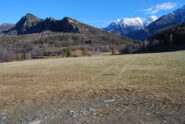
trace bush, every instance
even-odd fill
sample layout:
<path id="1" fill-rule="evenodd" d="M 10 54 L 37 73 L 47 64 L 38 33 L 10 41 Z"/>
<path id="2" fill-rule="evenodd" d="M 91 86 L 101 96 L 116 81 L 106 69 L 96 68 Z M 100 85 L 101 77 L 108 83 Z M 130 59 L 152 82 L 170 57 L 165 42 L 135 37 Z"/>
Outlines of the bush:
<path id="1" fill-rule="evenodd" d="M 22 54 L 18 54 L 17 57 L 18 62 L 19 61 L 23 61 L 25 59 L 23 55 Z"/>
<path id="2" fill-rule="evenodd" d="M 66 51 L 66 57 L 71 57 L 72 55 L 72 50 L 69 48 L 67 48 Z"/>
<path id="3" fill-rule="evenodd" d="M 88 52 L 87 48 L 83 48 L 81 54 L 84 56 L 88 56 Z"/>
<path id="4" fill-rule="evenodd" d="M 129 54 L 127 53 L 132 54 L 135 50 L 134 46 L 130 45 L 126 46 L 119 51 L 121 55 L 122 54 Z"/>

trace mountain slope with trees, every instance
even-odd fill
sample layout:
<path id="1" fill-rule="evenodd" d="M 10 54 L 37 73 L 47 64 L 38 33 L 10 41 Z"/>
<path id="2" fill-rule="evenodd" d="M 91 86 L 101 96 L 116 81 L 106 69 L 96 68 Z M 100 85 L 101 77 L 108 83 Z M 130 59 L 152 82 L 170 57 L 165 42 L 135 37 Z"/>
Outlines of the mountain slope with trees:
<path id="1" fill-rule="evenodd" d="M 1 62 L 5 61 L 20 60 L 35 58 L 46 56 L 66 56 L 66 49 L 71 49 L 73 52 L 85 49 L 93 55 L 98 53 L 105 52 L 110 52 L 113 48 L 118 51 L 122 50 L 126 53 L 135 51 L 139 48 L 140 44 L 139 42 L 128 38 L 119 36 L 99 29 L 93 27 L 77 21 L 68 17 L 61 20 L 57 20 L 49 18 L 47 18 L 44 20 L 37 17 L 31 14 L 27 14 L 26 16 L 22 17 L 20 21 L 16 25 L 15 27 L 9 30 L 4 31 L 4 35 L 0 37 L 0 60 Z"/>
<path id="2" fill-rule="evenodd" d="M 162 31 L 157 33 L 143 42 L 143 51 L 148 52 L 160 52 L 167 51 L 180 50 L 184 50 L 185 48 L 185 23 L 182 24 L 168 28 L 169 29 L 165 29 Z"/>

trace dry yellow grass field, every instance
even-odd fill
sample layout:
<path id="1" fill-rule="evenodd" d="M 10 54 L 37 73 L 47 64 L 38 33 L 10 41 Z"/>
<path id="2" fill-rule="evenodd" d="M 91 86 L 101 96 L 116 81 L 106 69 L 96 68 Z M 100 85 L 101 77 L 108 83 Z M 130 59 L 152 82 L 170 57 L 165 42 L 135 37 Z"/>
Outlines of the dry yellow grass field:
<path id="1" fill-rule="evenodd" d="M 185 51 L 179 51 L 177 52 L 172 52 L 148 54 L 125 55 L 111 56 L 97 56 L 89 57 L 45 59 L 4 63 L 0 63 L 0 123 L 4 124 L 9 123 L 11 124 L 16 123 L 36 123 L 79 123 L 111 123 L 173 123 L 185 123 Z M 80 114 L 82 109 L 86 109 L 85 114 Z"/>

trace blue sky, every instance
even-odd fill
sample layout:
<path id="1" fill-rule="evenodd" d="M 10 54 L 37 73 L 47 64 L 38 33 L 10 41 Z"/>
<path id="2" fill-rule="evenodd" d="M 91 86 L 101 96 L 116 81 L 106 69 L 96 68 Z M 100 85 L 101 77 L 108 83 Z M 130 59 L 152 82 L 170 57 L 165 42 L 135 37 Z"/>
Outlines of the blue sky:
<path id="1" fill-rule="evenodd" d="M 15 23 L 24 15 L 27 13 L 32 13 L 40 18 L 53 17 L 57 19 L 61 19 L 65 16 L 67 16 L 91 25 L 94 26 L 99 27 L 103 27 L 107 25 L 112 21 L 118 18 L 125 17 L 147 17 L 153 15 L 161 16 L 170 12 L 185 4 L 185 0 L 129 0 L 3 0 L 1 1 L 0 14 L 0 22 Z"/>

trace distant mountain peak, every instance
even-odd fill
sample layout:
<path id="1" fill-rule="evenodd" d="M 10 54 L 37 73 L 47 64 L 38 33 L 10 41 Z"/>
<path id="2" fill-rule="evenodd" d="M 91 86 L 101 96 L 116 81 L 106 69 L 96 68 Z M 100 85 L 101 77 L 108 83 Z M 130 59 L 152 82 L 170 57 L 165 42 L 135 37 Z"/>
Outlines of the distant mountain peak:
<path id="1" fill-rule="evenodd" d="M 35 17 L 32 13 L 28 13 L 24 16 L 29 17 Z"/>
<path id="2" fill-rule="evenodd" d="M 38 22 L 42 20 L 30 13 L 28 13 L 19 20 L 21 21 L 18 21 L 16 25 L 17 27 L 24 26 L 28 26 L 32 25 L 32 23 Z"/>
<path id="3" fill-rule="evenodd" d="M 3 31 L 8 30 L 14 27 L 15 25 L 14 24 L 4 23 L 0 23 L 0 33 Z"/>
<path id="4" fill-rule="evenodd" d="M 143 40 L 155 34 L 156 33 L 161 31 L 172 26 L 174 26 L 182 23 L 185 22 L 185 5 L 180 8 L 176 10 L 165 15 L 164 15 L 155 21 L 150 24 L 146 27 L 144 28 L 146 29 L 140 29 L 142 30 L 130 32 L 131 33 L 127 35 L 128 37 L 139 40 Z"/>
<path id="5" fill-rule="evenodd" d="M 11 30 L 15 30 L 10 32 L 12 33 L 13 31 L 13 34 L 18 34 L 16 33 L 21 34 L 24 32 L 29 28 L 36 24 L 37 23 L 41 21 L 42 20 L 30 13 L 28 13 L 20 19 L 16 24 L 16 26 Z"/>
<path id="6" fill-rule="evenodd" d="M 149 16 L 151 17 L 143 18 L 139 17 L 133 18 L 121 18 L 116 20 L 111 23 L 108 27 L 104 28 L 104 30 L 114 33 L 116 33 L 120 35 L 127 35 L 129 32 L 138 30 L 143 29 L 147 26 L 154 21 L 158 19 L 158 17 L 156 16 Z"/>
<path id="7" fill-rule="evenodd" d="M 0 26 L 7 25 L 12 25 L 14 24 L 6 23 L 0 23 Z"/>
<path id="8" fill-rule="evenodd" d="M 145 27 L 146 26 L 152 22 L 158 19 L 158 17 L 156 16 L 149 16 L 151 17 L 143 18 L 139 17 L 133 18 L 121 18 L 116 20 L 111 23 L 114 24 L 125 26 L 141 26 Z"/>
<path id="9" fill-rule="evenodd" d="M 69 17 L 64 17 L 63 20 L 70 22 L 74 22 L 77 21 Z"/>
<path id="10" fill-rule="evenodd" d="M 32 22 L 36 21 L 40 21 L 42 19 L 40 19 L 36 16 L 30 13 L 27 13 L 26 15 L 22 17 L 22 20 L 27 20 Z"/>

